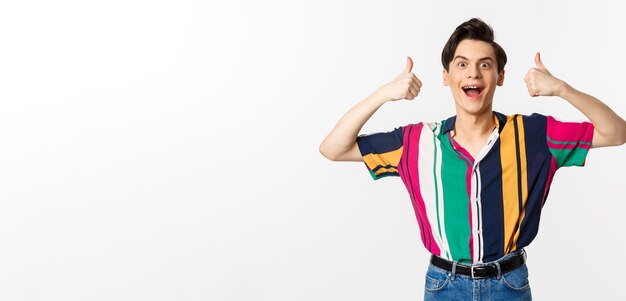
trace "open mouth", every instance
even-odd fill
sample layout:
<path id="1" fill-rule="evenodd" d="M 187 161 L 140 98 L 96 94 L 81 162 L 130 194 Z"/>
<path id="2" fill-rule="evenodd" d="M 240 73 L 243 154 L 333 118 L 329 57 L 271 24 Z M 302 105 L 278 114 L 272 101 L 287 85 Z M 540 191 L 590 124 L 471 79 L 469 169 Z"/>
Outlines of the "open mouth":
<path id="1" fill-rule="evenodd" d="M 470 97 L 471 98 L 475 98 L 479 96 L 480 96 L 481 92 L 482 92 L 483 88 L 479 86 L 467 85 L 469 86 L 463 86 L 462 89 L 466 95 Z"/>

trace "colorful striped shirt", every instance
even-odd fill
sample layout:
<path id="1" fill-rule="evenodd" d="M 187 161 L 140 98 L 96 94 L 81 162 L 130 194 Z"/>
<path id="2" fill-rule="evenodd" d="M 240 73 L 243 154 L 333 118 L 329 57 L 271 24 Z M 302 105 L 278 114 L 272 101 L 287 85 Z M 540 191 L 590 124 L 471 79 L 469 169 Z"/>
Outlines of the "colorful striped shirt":
<path id="1" fill-rule="evenodd" d="M 440 122 L 409 124 L 390 131 L 357 136 L 357 143 L 365 164 L 374 180 L 389 176 L 399 176 L 407 188 L 417 219 L 422 241 L 428 251 L 445 259 L 469 263 L 491 262 L 528 245 L 537 235 L 541 210 L 546 200 L 556 169 L 566 166 L 583 166 L 593 138 L 594 126 L 588 122 L 561 122 L 552 117 L 538 114 L 507 116 L 494 111 L 495 127 L 487 143 L 475 158 L 453 139 L 456 116 Z"/>

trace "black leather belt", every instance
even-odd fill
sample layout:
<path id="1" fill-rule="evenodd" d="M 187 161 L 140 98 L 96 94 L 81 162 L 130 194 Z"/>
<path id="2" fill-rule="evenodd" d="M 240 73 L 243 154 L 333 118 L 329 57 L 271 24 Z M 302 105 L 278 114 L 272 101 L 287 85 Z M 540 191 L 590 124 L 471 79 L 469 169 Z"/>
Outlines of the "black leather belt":
<path id="1" fill-rule="evenodd" d="M 489 262 L 473 265 L 468 265 L 460 263 L 457 263 L 455 273 L 458 274 L 469 276 L 475 279 L 486 278 L 492 277 L 498 275 L 498 269 L 495 262 Z M 515 269 L 523 265 L 526 261 L 526 254 L 523 249 L 516 254 L 506 259 L 497 261 L 500 266 L 500 273 L 502 274 Z M 431 263 L 435 266 L 450 272 L 452 271 L 453 262 L 434 255 L 431 255 Z"/>

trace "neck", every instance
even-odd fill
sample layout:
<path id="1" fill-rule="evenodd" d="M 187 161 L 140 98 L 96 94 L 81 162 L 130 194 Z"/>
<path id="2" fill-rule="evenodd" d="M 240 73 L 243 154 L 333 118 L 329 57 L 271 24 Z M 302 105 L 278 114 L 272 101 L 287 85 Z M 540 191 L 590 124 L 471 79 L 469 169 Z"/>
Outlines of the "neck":
<path id="1" fill-rule="evenodd" d="M 479 138 L 484 136 L 492 132 L 495 126 L 495 123 L 493 117 L 493 112 L 490 110 L 488 110 L 483 113 L 475 115 L 465 114 L 457 114 L 455 125 L 455 135 L 459 135 L 459 136 L 472 139 L 473 138 Z"/>

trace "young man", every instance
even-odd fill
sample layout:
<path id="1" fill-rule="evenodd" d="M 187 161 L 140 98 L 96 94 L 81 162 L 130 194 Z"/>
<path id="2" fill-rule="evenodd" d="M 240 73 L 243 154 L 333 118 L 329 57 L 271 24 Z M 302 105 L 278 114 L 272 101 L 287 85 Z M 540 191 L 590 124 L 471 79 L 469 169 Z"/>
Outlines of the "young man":
<path id="1" fill-rule="evenodd" d="M 442 57 L 444 85 L 449 86 L 455 101 L 456 115 L 440 122 L 410 124 L 385 133 L 357 135 L 361 128 L 379 107 L 388 101 L 416 98 L 423 83 L 411 72 L 413 62 L 408 57 L 406 69 L 391 82 L 382 86 L 344 115 L 320 146 L 320 152 L 332 161 L 363 161 L 375 180 L 388 176 L 399 176 L 405 184 L 414 208 L 424 246 L 433 254 L 426 276 L 425 300 L 531 300 L 524 248 L 536 237 L 542 206 L 546 200 L 553 177 L 558 168 L 568 166 L 583 166 L 589 148 L 623 145 L 626 141 L 626 122 L 598 99 L 576 90 L 565 82 L 551 75 L 542 62 L 538 52 L 535 57 L 536 67 L 529 70 L 524 80 L 531 96 L 559 96 L 581 111 L 591 122 L 561 122 L 550 116 L 535 114 L 527 116 L 517 114 L 508 116 L 491 110 L 495 89 L 503 84 L 507 58 L 504 50 L 495 42 L 491 27 L 482 21 L 474 18 L 459 25 L 444 46 Z"/>

